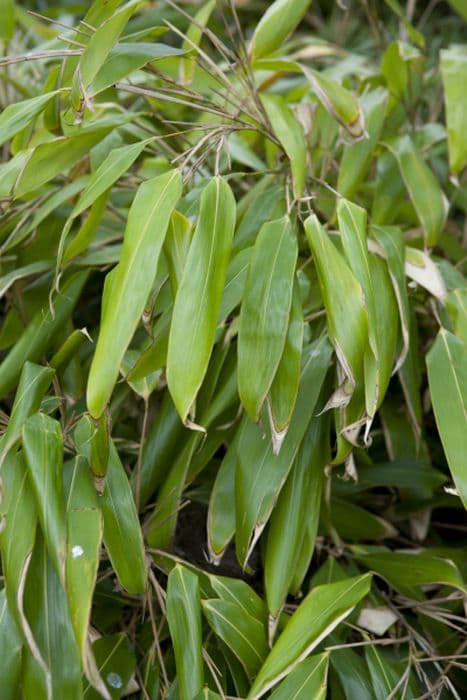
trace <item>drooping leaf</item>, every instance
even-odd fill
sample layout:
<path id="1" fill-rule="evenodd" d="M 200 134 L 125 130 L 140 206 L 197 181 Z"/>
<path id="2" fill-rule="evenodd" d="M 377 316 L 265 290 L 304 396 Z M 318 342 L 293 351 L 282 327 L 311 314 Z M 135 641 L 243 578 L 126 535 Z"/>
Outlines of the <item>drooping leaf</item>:
<path id="1" fill-rule="evenodd" d="M 301 661 L 294 669 L 277 687 L 270 696 L 272 700 L 288 700 L 292 698 L 295 700 L 325 700 L 327 693 L 327 675 L 329 658 L 327 653 L 315 655 Z"/>
<path id="2" fill-rule="evenodd" d="M 295 28 L 305 14 L 311 4 L 311 0 L 275 0 L 268 8 L 256 27 L 252 40 L 251 49 L 252 59 L 254 60 L 270 54 L 281 47 L 282 43 Z"/>
<path id="3" fill-rule="evenodd" d="M 33 151 L 16 183 L 14 192 L 16 197 L 20 197 L 36 190 L 41 186 L 49 182 L 58 175 L 69 170 L 72 166 L 89 153 L 90 149 L 98 143 L 108 133 L 109 128 L 103 127 L 94 131 L 68 136 L 59 137 L 55 140 L 38 145 Z"/>
<path id="4" fill-rule="evenodd" d="M 0 116 L 0 145 L 2 145 L 25 127 L 32 121 L 42 112 L 53 97 L 57 95 L 57 91 L 41 94 L 35 97 L 11 104 L 4 109 Z"/>
<path id="5" fill-rule="evenodd" d="M 22 436 L 25 460 L 28 470 L 29 478 L 35 497 L 38 516 L 48 554 L 61 581 L 65 583 L 66 534 L 65 511 L 63 496 L 63 436 L 59 422 L 40 412 L 28 418 L 23 427 Z"/>
<path id="6" fill-rule="evenodd" d="M 298 198 L 302 196 L 304 190 L 306 174 L 306 155 L 305 138 L 302 126 L 288 106 L 285 100 L 280 96 L 267 94 L 262 96 L 262 103 L 275 134 L 282 146 L 290 161 L 294 187 L 294 195 Z"/>
<path id="7" fill-rule="evenodd" d="M 142 534 L 129 481 L 114 445 L 111 441 L 109 447 L 109 461 L 104 490 L 100 501 L 102 509 L 104 522 L 104 543 L 110 558 L 113 567 L 123 587 L 130 593 L 144 593 L 146 588 L 147 573 Z"/>
<path id="8" fill-rule="evenodd" d="M 229 647 L 241 663 L 250 679 L 253 679 L 268 653 L 268 648 L 264 624 L 243 610 L 235 603 L 224 600 L 211 599 L 202 601 L 203 611 L 212 629 Z"/>
<path id="9" fill-rule="evenodd" d="M 26 420 L 39 409 L 43 397 L 51 383 L 55 373 L 53 369 L 34 364 L 35 363 L 27 362 L 23 366 L 15 398 L 7 428 L 0 442 L 0 467 L 3 462 L 8 452 L 20 437 L 22 428 Z"/>
<path id="10" fill-rule="evenodd" d="M 99 336 L 89 375 L 87 394 L 87 402 L 90 413 L 96 418 L 100 417 L 110 397 L 118 376 L 121 361 L 135 330 L 142 313 L 155 278 L 159 256 L 171 214 L 180 196 L 181 190 L 180 174 L 178 170 L 174 170 L 141 184 L 130 209 L 120 261 L 118 265 L 107 278 L 102 305 L 102 316 Z"/>
<path id="11" fill-rule="evenodd" d="M 177 564 L 169 575 L 167 593 L 167 617 L 173 643 L 176 663 L 180 700 L 192 700 L 202 689 L 204 679 L 202 647 L 201 611 L 198 577 L 186 568 Z"/>
<path id="12" fill-rule="evenodd" d="M 331 349 L 325 337 L 310 346 L 304 354 L 301 379 L 295 412 L 279 454 L 274 454 L 272 440 L 267 437 L 263 439 L 263 430 L 251 421 L 247 421 L 241 434 L 237 449 L 237 467 L 235 479 L 236 523 L 236 546 L 238 559 L 245 566 L 252 550 L 267 522 L 282 487 L 288 475 L 306 430 L 312 418 L 323 381 L 327 371 Z"/>
<path id="13" fill-rule="evenodd" d="M 466 359 L 467 349 L 462 339 L 458 338 L 445 329 L 441 329 L 434 343 L 427 356 L 427 366 L 431 400 L 440 436 L 451 472 L 460 497 L 465 507 L 467 507 L 467 467 L 465 459 L 467 448 L 467 366 Z"/>
<path id="14" fill-rule="evenodd" d="M 327 321 L 331 339 L 334 345 L 338 359 L 350 383 L 354 386 L 363 373 L 363 360 L 367 339 L 368 320 L 363 303 L 363 292 L 361 286 L 314 215 L 305 221 L 305 230 L 309 244 L 313 252 L 327 315 Z"/>
<path id="15" fill-rule="evenodd" d="M 207 369 L 213 345 L 220 303 L 225 282 L 235 223 L 235 202 L 231 189 L 221 177 L 215 177 L 202 193 L 199 215 L 182 280 L 175 301 L 169 340 L 167 363 L 167 378 L 169 389 L 181 418 L 184 422 L 193 405 Z"/>
<path id="16" fill-rule="evenodd" d="M 241 308 L 239 327 L 238 354 L 238 372 L 239 394 L 246 411 L 253 421 L 258 420 L 261 408 L 275 376 L 285 346 L 292 296 L 294 270 L 297 257 L 297 243 L 288 217 L 264 224 L 259 233 L 252 255 Z"/>
<path id="17" fill-rule="evenodd" d="M 0 590 L 0 674 L 2 681 L 2 694 L 6 700 L 15 700 L 18 694 L 21 670 L 23 641 L 18 631 L 16 624 L 8 606 L 5 589 Z"/>
<path id="18" fill-rule="evenodd" d="M 288 331 L 281 359 L 271 386 L 268 399 L 273 437 L 277 435 L 278 448 L 281 442 L 288 428 L 294 409 L 299 387 L 304 326 L 303 315 L 298 285 L 296 283 L 293 290 Z"/>
<path id="19" fill-rule="evenodd" d="M 286 483 L 280 494 L 272 515 L 267 539 L 265 563 L 265 576 L 266 594 L 270 613 L 273 618 L 277 617 L 297 574 L 297 567 L 304 545 L 307 549 L 306 554 L 308 564 L 311 559 L 319 518 L 319 514 L 324 474 L 327 434 L 326 427 L 329 423 L 329 414 L 324 414 L 317 418 L 313 417 Z"/>
<path id="20" fill-rule="evenodd" d="M 431 246 L 435 245 L 444 226 L 447 214 L 447 202 L 436 177 L 426 164 L 421 153 L 409 135 L 404 135 L 386 144 L 399 164 L 400 172 L 424 232 L 427 245 Z"/>
<path id="21" fill-rule="evenodd" d="M 319 586 L 313 589 L 299 606 L 288 622 L 284 630 L 273 647 L 257 675 L 248 695 L 249 700 L 255 700 L 263 695 L 296 667 L 298 663 L 306 658 L 322 639 L 326 637 L 353 609 L 369 591 L 371 584 L 371 575 L 348 578 L 338 582 Z"/>

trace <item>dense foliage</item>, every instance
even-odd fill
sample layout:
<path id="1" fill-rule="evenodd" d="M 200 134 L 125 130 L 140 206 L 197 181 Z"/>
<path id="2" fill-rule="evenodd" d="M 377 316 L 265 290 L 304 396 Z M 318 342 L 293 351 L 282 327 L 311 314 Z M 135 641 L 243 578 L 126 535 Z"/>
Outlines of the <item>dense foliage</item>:
<path id="1" fill-rule="evenodd" d="M 0 553 L 0 693 L 2 700 L 121 698 L 188 700 L 226 698 L 318 699 L 459 698 L 467 696 L 465 602 L 467 473 L 467 329 L 465 269 L 467 132 L 467 2 L 280 0 L 171 2 L 106 0 L 27 3 L 1 0 L 0 73 L 0 286 L 2 321 L 0 332 Z"/>

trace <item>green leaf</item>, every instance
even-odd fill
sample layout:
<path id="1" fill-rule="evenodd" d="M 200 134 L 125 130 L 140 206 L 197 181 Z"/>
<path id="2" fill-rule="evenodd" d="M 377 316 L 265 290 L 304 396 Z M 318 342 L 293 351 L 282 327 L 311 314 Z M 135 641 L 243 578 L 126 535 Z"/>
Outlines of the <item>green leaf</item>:
<path id="1" fill-rule="evenodd" d="M 215 0 L 209 0 L 203 3 L 199 10 L 194 14 L 193 20 L 185 34 L 185 39 L 181 48 L 187 51 L 192 50 L 200 45 L 203 34 L 203 30 L 208 23 L 211 15 L 216 5 Z M 188 84 L 192 81 L 196 65 L 196 61 L 189 58 L 180 60 L 180 82 L 183 84 Z"/>
<path id="2" fill-rule="evenodd" d="M 280 491 L 285 482 L 312 416 L 327 370 L 332 351 L 325 337 L 310 346 L 305 352 L 300 385 L 295 412 L 279 454 L 274 454 L 272 440 L 268 435 L 264 437 L 263 430 L 251 421 L 247 421 L 240 436 L 237 451 L 237 467 L 235 481 L 236 520 L 237 525 L 236 544 L 238 558 L 244 567 L 270 516 Z"/>
<path id="3" fill-rule="evenodd" d="M 367 174 L 375 148 L 380 136 L 386 112 L 388 97 L 388 92 L 380 87 L 363 95 L 361 99 L 361 105 L 364 115 L 367 132 L 366 137 L 354 143 L 345 146 L 339 170 L 337 189 L 343 197 L 351 199 Z"/>
<path id="4" fill-rule="evenodd" d="M 69 512 L 67 518 L 68 541 L 67 545 L 66 568 L 67 594 L 71 620 L 83 663 L 86 664 L 86 640 L 90 618 L 91 608 L 99 563 L 99 551 L 103 534 L 102 515 L 98 509 L 74 509 Z"/>
<path id="5" fill-rule="evenodd" d="M 254 590 L 243 580 L 209 574 L 209 581 L 216 594 L 223 600 L 234 604 L 244 612 L 260 621 L 265 621 L 267 612 L 266 607 L 264 602 Z"/>
<path id="6" fill-rule="evenodd" d="M 106 59 L 87 91 L 91 98 L 140 69 L 149 63 L 174 56 L 180 56 L 186 53 L 185 50 L 159 43 L 137 43 L 125 41 L 116 45 Z"/>
<path id="7" fill-rule="evenodd" d="M 398 162 L 400 172 L 424 232 L 427 245 L 431 246 L 435 245 L 444 226 L 447 214 L 447 201 L 434 174 L 426 164 L 421 153 L 409 135 L 405 135 L 386 143 L 387 146 Z"/>
<path id="8" fill-rule="evenodd" d="M 464 342 L 445 329 L 441 329 L 426 359 L 431 400 L 441 440 L 453 479 L 463 504 L 467 509 L 467 467 L 465 459 L 467 452 L 467 379 L 466 346 Z"/>
<path id="9" fill-rule="evenodd" d="M 208 545 L 210 557 L 213 561 L 219 561 L 235 533 L 235 502 L 231 495 L 235 492 L 235 477 L 237 458 L 237 447 L 241 433 L 247 424 L 247 419 L 245 416 L 223 459 L 213 486 L 209 503 L 207 526 Z"/>
<path id="10" fill-rule="evenodd" d="M 303 314 L 298 283 L 294 283 L 289 322 L 283 353 L 270 389 L 268 400 L 272 434 L 279 447 L 284 437 L 293 414 L 299 387 L 304 326 Z"/>
<path id="11" fill-rule="evenodd" d="M 81 56 L 73 78 L 70 99 L 75 111 L 81 111 L 86 104 L 88 88 L 98 73 L 126 25 L 131 16 L 136 10 L 141 0 L 130 0 L 121 8 L 112 13 L 96 30 L 91 36 L 87 46 Z"/>
<path id="12" fill-rule="evenodd" d="M 52 562 L 48 555 L 45 541 L 40 537 L 36 543 L 28 572 L 24 598 L 24 610 L 30 629 L 28 642 L 32 653 L 26 655 L 22 673 L 22 688 L 24 697 L 45 698 L 66 698 L 72 700 L 82 700 L 82 684 L 80 659 L 71 624 L 66 595 Z M 34 647 L 30 646 L 33 639 Z"/>
<path id="13" fill-rule="evenodd" d="M 253 617 L 236 604 L 226 600 L 211 599 L 202 601 L 203 611 L 212 629 L 233 652 L 242 665 L 250 679 L 254 679 L 268 652 L 268 648 L 264 623 Z"/>
<path id="14" fill-rule="evenodd" d="M 9 609 L 5 590 L 0 590 L 0 676 L 2 680 L 2 695 L 5 700 L 17 700 L 20 680 L 22 658 L 22 651 L 23 643 L 12 615 Z"/>
<path id="15" fill-rule="evenodd" d="M 70 218 L 75 218 L 93 204 L 99 196 L 105 192 L 128 170 L 152 139 L 146 139 L 136 143 L 118 148 L 111 151 L 105 159 L 91 175 L 87 183 L 78 200 L 73 208 Z"/>
<path id="16" fill-rule="evenodd" d="M 15 0 L 1 0 L 0 5 L 0 10 L 2 14 L 2 23 L 0 29 L 0 39 L 4 42 L 9 42 L 12 38 L 14 34 L 16 22 L 15 13 L 16 13 Z"/>
<path id="17" fill-rule="evenodd" d="M 305 137 L 303 128 L 286 102 L 284 98 L 279 95 L 274 95 L 266 94 L 261 97 L 262 103 L 272 127 L 274 133 L 281 144 L 290 161 L 294 188 L 294 194 L 296 198 L 300 198 L 303 194 L 305 185 L 306 173 L 306 150 Z"/>
<path id="18" fill-rule="evenodd" d="M 239 394 L 246 411 L 253 421 L 257 421 L 264 401 L 270 389 L 284 350 L 287 334 L 292 296 L 294 274 L 297 257 L 297 243 L 288 216 L 265 224 L 259 232 L 252 255 L 240 314 L 238 348 L 238 376 Z"/>
<path id="19" fill-rule="evenodd" d="M 461 172 L 467 164 L 467 140 L 464 127 L 467 117 L 467 101 L 462 87 L 467 79 L 467 54 L 464 47 L 454 47 L 440 51 L 440 64 L 445 96 L 450 171 L 455 175 Z M 464 7 L 465 18 L 467 18 L 467 3 Z"/>
<path id="20" fill-rule="evenodd" d="M 363 360 L 367 339 L 368 320 L 363 301 L 363 289 L 324 230 L 314 214 L 305 221 L 305 232 L 314 257 L 326 312 L 328 328 L 339 361 L 352 387 L 363 377 Z"/>
<path id="21" fill-rule="evenodd" d="M 7 428 L 0 442 L 0 467 L 3 462 L 8 452 L 15 443 L 20 438 L 22 428 L 27 418 L 39 410 L 41 402 L 45 394 L 51 383 L 55 373 L 53 369 L 34 364 L 30 362 L 26 362 L 23 367 Z"/>
<path id="22" fill-rule="evenodd" d="M 107 276 L 103 296 L 100 332 L 88 379 L 87 400 L 89 412 L 96 418 L 100 417 L 112 393 L 119 372 L 121 361 L 140 319 L 156 275 L 158 260 L 167 229 L 170 216 L 181 194 L 181 177 L 177 169 L 141 184 L 130 209 L 119 265 Z"/>
<path id="23" fill-rule="evenodd" d="M 31 484 L 35 497 L 39 520 L 49 556 L 62 582 L 65 581 L 66 534 L 65 511 L 63 496 L 63 436 L 59 422 L 46 415 L 39 413 L 30 417 L 25 423 L 22 429 L 24 453 Z"/>
<path id="24" fill-rule="evenodd" d="M 371 551 L 360 545 L 354 545 L 352 550 L 356 559 L 380 575 L 397 588 L 413 587 L 440 583 L 463 589 L 464 587 L 462 578 L 458 569 L 452 561 L 431 555 L 428 549 L 424 552 L 402 551 Z"/>
<path id="25" fill-rule="evenodd" d="M 120 633 L 98 639 L 92 644 L 92 650 L 96 660 L 97 669 L 105 684 L 105 688 L 111 700 L 120 700 L 132 677 L 136 666 L 135 654 L 129 639 L 125 633 Z M 84 689 L 84 697 L 88 700 L 101 700 L 102 695 L 89 686 Z"/>
<path id="26" fill-rule="evenodd" d="M 198 577 L 186 568 L 177 564 L 169 575 L 167 591 L 167 617 L 175 655 L 180 700 L 190 700 L 201 691 L 204 680 L 202 645 L 201 612 L 200 597 Z"/>
<path id="27" fill-rule="evenodd" d="M 369 344 L 365 347 L 364 357 L 365 397 L 366 412 L 370 419 L 374 417 L 378 401 L 378 389 L 381 383 L 380 374 L 380 362 L 379 349 L 377 340 L 378 334 L 375 299 L 370 263 L 367 247 L 366 220 L 367 220 L 366 211 L 360 207 L 344 199 L 340 199 L 337 206 L 338 221 L 344 253 L 351 270 L 361 287 L 363 295 L 363 303 L 366 311 L 368 322 L 368 338 Z"/>
<path id="28" fill-rule="evenodd" d="M 164 478 L 167 465 L 172 462 L 184 437 L 184 429 L 169 393 L 165 392 L 164 396 L 158 412 L 150 428 L 145 441 L 142 457 L 139 496 L 140 507 L 144 507 L 156 489 L 160 485 Z M 137 469 L 132 474 L 131 482 L 135 496 L 137 491 Z"/>
<path id="29" fill-rule="evenodd" d="M 88 276 L 88 271 L 82 271 L 73 275 L 63 286 L 62 290 L 54 300 L 54 313 L 47 307 L 40 308 L 29 323 L 9 353 L 0 365 L 0 398 L 4 397 L 15 385 L 21 373 L 24 363 L 28 361 L 34 362 L 39 360 L 50 346 L 69 318 L 77 302 Z"/>
<path id="30" fill-rule="evenodd" d="M 365 132 L 365 128 L 364 115 L 358 101 L 354 95 L 341 85 L 328 77 L 324 74 L 302 65 L 301 68 L 305 76 L 309 81 L 318 99 L 329 114 L 335 119 L 355 138 L 359 138 L 363 136 Z"/>
<path id="31" fill-rule="evenodd" d="M 183 276 L 175 301 L 167 357 L 167 378 L 168 386 L 182 421 L 185 422 L 205 376 L 213 346 L 220 304 L 226 279 L 227 267 L 230 257 L 236 214 L 235 202 L 231 189 L 221 177 L 215 177 L 201 194 L 199 215 Z M 188 346 L 191 352 L 186 352 Z"/>
<path id="32" fill-rule="evenodd" d="M 25 573 L 33 548 L 36 536 L 37 513 L 35 501 L 25 464 L 21 453 L 11 452 L 6 458 L 1 470 L 2 488 L 2 499 L 0 503 L 0 546 L 2 561 L 2 569 L 9 608 L 19 629 L 23 628 L 22 600 L 22 593 Z"/>
<path id="33" fill-rule="evenodd" d="M 393 227 L 374 226 L 371 229 L 373 235 L 382 250 L 383 256 L 386 260 L 389 274 L 398 306 L 402 340 L 402 346 L 393 371 L 394 373 L 404 364 L 409 348 L 409 337 L 410 319 L 409 304 L 405 274 L 405 247 L 403 237 L 400 229 Z"/>
<path id="34" fill-rule="evenodd" d="M 467 4 L 466 0 L 448 0 L 449 4 L 467 21 Z"/>
<path id="35" fill-rule="evenodd" d="M 323 639 L 340 623 L 369 592 L 371 584 L 371 575 L 367 574 L 329 584 L 318 586 L 311 591 L 294 613 L 263 664 L 251 688 L 248 696 L 249 700 L 256 700 L 291 672 L 300 661 L 304 660 L 319 643 Z"/>
<path id="36" fill-rule="evenodd" d="M 327 693 L 327 677 L 329 657 L 327 653 L 312 656 L 299 663 L 294 669 L 280 684 L 271 695 L 271 700 L 314 700 L 325 700 Z"/>
<path id="37" fill-rule="evenodd" d="M 454 333 L 462 340 L 467 348 L 467 287 L 463 287 L 452 290 L 446 298 L 446 307 L 452 320 Z"/>
<path id="38" fill-rule="evenodd" d="M 147 577 L 145 554 L 141 529 L 129 481 L 112 440 L 109 446 L 109 461 L 104 491 L 100 500 L 104 521 L 104 543 L 113 567 L 122 586 L 131 594 L 145 593 Z"/>
<path id="39" fill-rule="evenodd" d="M 58 175 L 66 172 L 82 158 L 88 154 L 91 148 L 97 144 L 108 133 L 109 128 L 102 127 L 97 130 L 71 136 L 63 136 L 37 146 L 33 151 L 20 175 L 15 187 L 14 194 L 18 198 L 35 191 L 40 187 L 50 181 Z"/>
<path id="40" fill-rule="evenodd" d="M 404 670 L 403 668 L 399 671 L 395 667 L 394 660 L 391 661 L 387 656 L 384 656 L 371 644 L 365 646 L 365 658 L 370 672 L 375 700 L 385 700 L 390 697 L 399 682 Z M 413 697 L 410 692 L 407 697 Z"/>
<path id="41" fill-rule="evenodd" d="M 43 111 L 52 98 L 56 96 L 59 91 L 55 91 L 49 93 L 41 94 L 35 97 L 8 105 L 2 112 L 0 116 L 0 145 L 2 145 L 27 126 Z"/>
<path id="42" fill-rule="evenodd" d="M 282 44 L 299 23 L 307 11 L 311 4 L 311 0 L 275 0 L 268 8 L 256 27 L 253 35 L 250 52 L 251 51 L 252 60 L 254 60 L 270 54 L 281 47 Z"/>
<path id="43" fill-rule="evenodd" d="M 297 573 L 297 566 L 307 531 L 311 537 L 307 538 L 307 564 L 311 559 L 315 537 L 317 531 L 326 457 L 329 425 L 329 413 L 312 419 L 286 483 L 280 494 L 272 514 L 267 540 L 265 562 L 265 577 L 266 595 L 271 616 L 277 618 L 288 592 Z"/>

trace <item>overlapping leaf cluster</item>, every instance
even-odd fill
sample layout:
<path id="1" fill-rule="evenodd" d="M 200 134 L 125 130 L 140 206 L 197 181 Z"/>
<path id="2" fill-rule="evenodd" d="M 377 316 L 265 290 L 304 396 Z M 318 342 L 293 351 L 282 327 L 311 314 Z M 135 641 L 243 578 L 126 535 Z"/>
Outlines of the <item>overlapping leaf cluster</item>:
<path id="1" fill-rule="evenodd" d="M 78 6 L 51 2 L 44 16 L 28 12 L 24 3 L 1 2 L 0 119 L 0 290 L 3 314 L 0 335 L 0 532 L 0 673 L 2 698 L 251 698 L 461 698 L 465 692 L 465 531 L 461 517 L 467 502 L 467 402 L 465 240 L 467 137 L 465 2 L 426 3 L 309 1 L 166 3 L 112 0 Z"/>

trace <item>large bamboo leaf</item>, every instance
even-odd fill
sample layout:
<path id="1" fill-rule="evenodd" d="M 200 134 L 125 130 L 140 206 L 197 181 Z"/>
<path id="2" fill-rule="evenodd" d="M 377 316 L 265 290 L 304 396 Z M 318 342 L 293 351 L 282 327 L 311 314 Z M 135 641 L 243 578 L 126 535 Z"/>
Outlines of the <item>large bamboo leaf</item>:
<path id="1" fill-rule="evenodd" d="M 231 495 L 235 492 L 235 477 L 237 458 L 237 448 L 241 433 L 245 428 L 249 419 L 245 416 L 221 463 L 210 497 L 207 525 L 208 544 L 210 556 L 213 561 L 219 561 L 235 533 L 235 502 Z"/>
<path id="2" fill-rule="evenodd" d="M 282 43 L 295 28 L 305 14 L 311 4 L 311 0 L 275 0 L 268 8 L 258 24 L 253 35 L 251 48 L 251 52 L 253 60 L 269 54 L 280 48 Z"/>
<path id="3" fill-rule="evenodd" d="M 87 98 L 86 92 L 89 86 L 96 76 L 126 25 L 129 19 L 136 9 L 141 0 L 130 0 L 121 8 L 112 13 L 97 29 L 92 35 L 86 47 L 81 56 L 73 78 L 70 100 L 75 110 L 81 111 L 86 104 Z"/>
<path id="4" fill-rule="evenodd" d="M 5 700 L 17 700 L 20 680 L 22 657 L 22 651 L 23 643 L 12 614 L 10 612 L 6 596 L 6 592 L 3 588 L 0 592 L 0 675 L 2 682 L 2 695 Z"/>
<path id="5" fill-rule="evenodd" d="M 351 136 L 356 137 L 363 137 L 365 130 L 364 114 L 356 97 L 349 91 L 341 85 L 322 73 L 314 70 L 302 65 L 301 68 L 304 74 L 310 82 L 316 95 L 328 113 L 347 129 Z"/>
<path id="6" fill-rule="evenodd" d="M 454 481 L 463 504 L 467 509 L 467 466 L 466 462 L 467 446 L 467 365 L 466 361 L 467 349 L 463 341 L 442 328 L 427 356 L 427 364 L 430 393 L 437 425 L 446 456 Z"/>
<path id="7" fill-rule="evenodd" d="M 68 136 L 60 137 L 50 142 L 37 146 L 28 160 L 16 184 L 14 193 L 17 198 L 34 191 L 58 175 L 67 171 L 78 161 L 89 153 L 90 149 L 98 143 L 109 131 L 108 126 L 90 132 Z"/>
<path id="8" fill-rule="evenodd" d="M 122 358 L 130 342 L 143 311 L 157 272 L 157 264 L 171 214 L 180 196 L 181 190 L 180 174 L 178 170 L 174 170 L 141 184 L 130 209 L 120 261 L 117 266 L 107 278 L 102 303 L 102 316 L 99 336 L 88 379 L 87 400 L 89 411 L 96 419 L 102 414 L 110 397 L 117 379 Z"/>
<path id="9" fill-rule="evenodd" d="M 42 413 L 38 413 L 30 417 L 23 426 L 23 443 L 25 459 L 31 484 L 35 497 L 38 515 L 49 557 L 52 562 L 61 581 L 65 583 L 66 532 L 65 511 L 63 496 L 63 436 L 59 422 Z"/>
<path id="10" fill-rule="evenodd" d="M 97 509 L 72 509 L 67 516 L 67 531 L 68 537 L 66 563 L 66 588 L 71 620 L 79 650 L 84 664 L 86 663 L 86 640 L 90 618 L 92 601 L 99 563 L 99 553 L 102 537 L 102 513 Z"/>
<path id="11" fill-rule="evenodd" d="M 368 321 L 363 301 L 363 290 L 314 214 L 305 221 L 305 230 L 315 261 L 327 316 L 327 321 L 331 339 L 334 345 L 338 359 L 352 387 L 363 377 L 363 360 L 367 341 Z"/>
<path id="12" fill-rule="evenodd" d="M 297 574 L 297 564 L 301 555 L 307 530 L 308 532 L 306 557 L 308 565 L 311 559 L 318 523 L 328 439 L 329 414 L 325 414 L 317 418 L 313 418 L 286 483 L 280 494 L 272 515 L 267 540 L 265 563 L 265 585 L 269 610 L 272 617 L 277 618 L 292 583 Z"/>
<path id="13" fill-rule="evenodd" d="M 235 481 L 236 520 L 236 546 L 238 559 L 245 566 L 252 550 L 267 522 L 281 489 L 285 482 L 306 430 L 314 413 L 315 407 L 329 364 L 331 349 L 327 340 L 323 338 L 310 346 L 305 352 L 300 385 L 295 412 L 279 454 L 274 454 L 272 441 L 269 435 L 263 436 L 263 430 L 248 419 L 240 436 L 237 450 L 237 467 Z"/>
<path id="14" fill-rule="evenodd" d="M 250 679 L 254 679 L 257 672 L 267 655 L 268 648 L 264 624 L 252 616 L 235 603 L 225 600 L 210 599 L 202 602 L 203 611 L 212 629 L 227 645 L 239 660 Z"/>
<path id="15" fill-rule="evenodd" d="M 202 689 L 204 678 L 202 648 L 201 609 L 198 577 L 186 568 L 177 564 L 169 575 L 167 593 L 167 617 L 173 643 L 176 663 L 178 684 L 180 700 L 192 700 Z"/>
<path id="16" fill-rule="evenodd" d="M 424 552 L 402 551 L 391 551 L 387 549 L 367 547 L 356 545 L 353 549 L 355 558 L 380 575 L 397 588 L 403 591 L 409 587 L 413 587 L 439 583 L 463 589 L 464 585 L 461 575 L 454 561 L 429 554 L 429 550 Z"/>
<path id="17" fill-rule="evenodd" d="M 371 419 L 375 415 L 378 399 L 378 389 L 380 385 L 380 359 L 377 339 L 378 331 L 377 327 L 375 297 L 369 257 L 367 246 L 366 221 L 366 211 L 360 207 L 346 200 L 342 199 L 338 201 L 337 210 L 339 228 L 344 251 L 349 267 L 362 288 L 363 296 L 363 301 L 368 319 L 368 338 L 369 344 L 365 347 L 364 356 L 365 397 L 366 412 Z"/>
<path id="18" fill-rule="evenodd" d="M 280 684 L 271 695 L 271 700 L 314 700 L 325 700 L 327 693 L 327 676 L 329 657 L 327 653 L 312 656 L 299 663 L 294 669 Z"/>
<path id="19" fill-rule="evenodd" d="M 5 588 L 9 607 L 19 629 L 23 628 L 22 605 L 22 591 L 25 587 L 21 585 L 32 552 L 36 536 L 37 510 L 26 467 L 21 453 L 11 452 L 6 458 L 1 470 L 2 489 L 3 493 L 0 505 L 1 522 L 0 533 L 0 547 Z"/>
<path id="20" fill-rule="evenodd" d="M 0 145 L 2 145 L 25 127 L 37 117 L 42 112 L 53 97 L 57 95 L 57 91 L 41 94 L 35 97 L 11 104 L 4 109 L 0 116 Z"/>
<path id="21" fill-rule="evenodd" d="M 182 280 L 175 301 L 167 357 L 167 378 L 169 389 L 182 420 L 185 421 L 193 405 L 207 369 L 213 345 L 218 316 L 231 250 L 235 221 L 235 202 L 231 189 L 221 177 L 215 177 L 202 193 L 199 215 Z"/>
<path id="22" fill-rule="evenodd" d="M 465 92 L 462 88 L 467 79 L 467 54 L 464 48 L 455 46 L 440 52 L 441 66 L 441 74 L 443 79 L 446 108 L 446 115 L 448 134 L 449 164 L 452 174 L 458 174 L 467 164 L 467 139 L 465 135 L 465 125 L 467 118 L 467 104 Z"/>
<path id="23" fill-rule="evenodd" d="M 386 144 L 397 160 L 401 174 L 425 235 L 427 245 L 431 246 L 435 245 L 444 226 L 448 207 L 447 201 L 434 174 L 426 164 L 421 153 L 409 135 L 404 135 Z"/>
<path id="24" fill-rule="evenodd" d="M 263 664 L 250 690 L 248 698 L 254 700 L 260 697 L 294 669 L 299 662 L 306 658 L 322 639 L 326 637 L 353 609 L 369 591 L 371 584 L 371 575 L 366 574 L 334 583 L 318 586 L 311 591 L 294 613 Z"/>
<path id="25" fill-rule="evenodd" d="M 293 290 L 289 323 L 283 353 L 270 389 L 268 400 L 273 438 L 279 450 L 288 428 L 294 409 L 299 387 L 304 326 L 303 315 L 298 283 L 296 283 Z"/>
<path id="26" fill-rule="evenodd" d="M 23 367 L 10 417 L 7 428 L 0 442 L 0 467 L 10 449 L 20 437 L 22 428 L 26 420 L 39 409 L 42 400 L 44 395 L 51 383 L 55 373 L 53 369 L 34 364 L 30 362 L 26 362 Z"/>
<path id="27" fill-rule="evenodd" d="M 51 700 L 60 697 L 78 700 L 82 699 L 82 684 L 79 652 L 74 636 L 65 592 L 52 562 L 48 556 L 44 539 L 38 538 L 29 567 L 25 591 L 25 612 L 30 628 L 30 632 L 35 645 L 34 654 L 26 654 L 22 676 L 24 697 Z"/>
<path id="28" fill-rule="evenodd" d="M 100 501 L 104 520 L 104 542 L 113 567 L 123 587 L 130 593 L 144 593 L 146 588 L 147 572 L 142 534 L 129 481 L 113 442 L 109 444 L 109 462 L 104 492 Z"/>
<path id="29" fill-rule="evenodd" d="M 343 155 L 340 165 L 337 188 L 342 197 L 351 198 L 364 178 L 368 170 L 372 156 L 381 132 L 386 111 L 388 92 L 380 87 L 369 92 L 360 99 L 365 118 L 367 133 L 367 137 L 346 146 Z"/>
<path id="30" fill-rule="evenodd" d="M 306 174 L 306 154 L 305 137 L 302 126 L 296 118 L 284 99 L 278 95 L 271 95 L 267 94 L 262 96 L 262 102 L 274 133 L 281 144 L 290 161 L 294 187 L 294 195 L 298 198 L 302 196 L 304 191 Z"/>
<path id="31" fill-rule="evenodd" d="M 283 353 L 287 334 L 292 296 L 294 274 L 297 257 L 297 244 L 288 216 L 265 224 L 261 229 L 255 244 L 248 274 L 240 315 L 238 349 L 238 374 L 239 394 L 246 411 L 253 421 L 257 421 L 263 404 L 272 383 Z"/>

